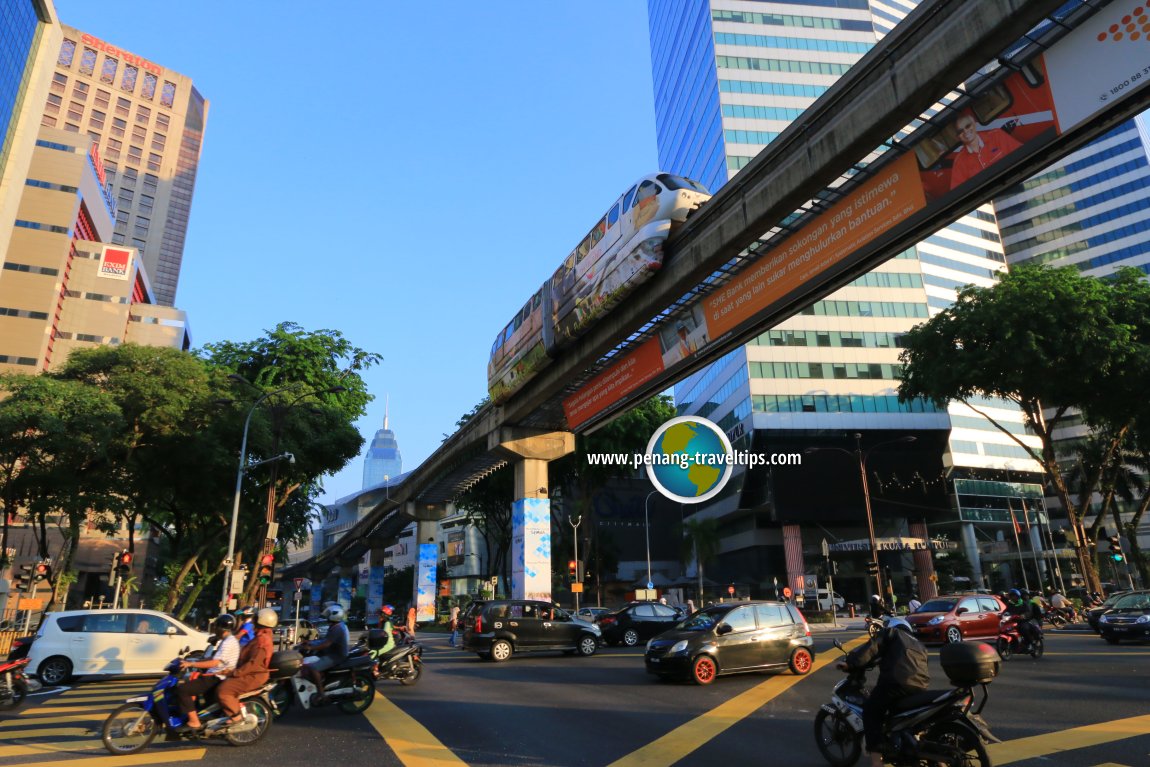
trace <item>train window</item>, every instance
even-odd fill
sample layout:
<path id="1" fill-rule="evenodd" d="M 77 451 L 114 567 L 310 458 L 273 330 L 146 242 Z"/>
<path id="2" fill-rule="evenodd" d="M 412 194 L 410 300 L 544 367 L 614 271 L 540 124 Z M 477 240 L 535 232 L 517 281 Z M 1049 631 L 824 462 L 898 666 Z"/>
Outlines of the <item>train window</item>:
<path id="1" fill-rule="evenodd" d="M 684 189 L 697 191 L 705 194 L 709 192 L 699 183 L 683 177 L 675 176 L 668 174 L 661 174 L 656 177 L 669 189 Z"/>
<path id="2" fill-rule="evenodd" d="M 659 193 L 660 187 L 649 179 L 640 184 L 636 198 L 636 204 Z"/>
<path id="3" fill-rule="evenodd" d="M 614 226 L 617 222 L 620 214 L 620 206 L 618 202 L 609 212 L 607 218 L 608 227 Z"/>
<path id="4" fill-rule="evenodd" d="M 532 309 L 538 308 L 541 304 L 542 291 L 538 291 L 534 296 L 532 300 Z"/>
<path id="5" fill-rule="evenodd" d="M 601 241 L 606 231 L 607 226 L 606 219 L 602 219 L 592 230 L 590 234 L 592 248 Z"/>
<path id="6" fill-rule="evenodd" d="M 625 213 L 630 210 L 636 190 L 636 187 L 632 187 L 624 196 L 623 203 L 622 212 Z"/>
<path id="7" fill-rule="evenodd" d="M 577 255 L 578 261 L 582 261 L 588 254 L 591 248 L 591 237 L 589 234 L 580 244 L 577 249 Z"/>

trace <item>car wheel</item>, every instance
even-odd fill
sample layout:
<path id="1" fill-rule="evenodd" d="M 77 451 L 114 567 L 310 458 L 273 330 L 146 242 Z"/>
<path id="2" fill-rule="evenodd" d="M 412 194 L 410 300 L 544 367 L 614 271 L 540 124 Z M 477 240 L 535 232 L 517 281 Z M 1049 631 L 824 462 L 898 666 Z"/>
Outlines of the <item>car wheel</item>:
<path id="1" fill-rule="evenodd" d="M 712 683 L 717 675 L 718 669 L 716 662 L 711 656 L 705 654 L 696 657 L 691 666 L 691 678 L 694 683 L 698 685 L 706 685 Z"/>
<path id="2" fill-rule="evenodd" d="M 629 647 L 632 647 L 638 644 L 639 640 L 639 636 L 636 630 L 632 629 L 627 629 L 623 635 L 623 644 Z"/>
<path id="3" fill-rule="evenodd" d="M 595 654 L 598 646 L 597 639 L 592 635 L 586 634 L 580 637 L 578 645 L 578 652 L 581 657 L 589 657 Z"/>
<path id="4" fill-rule="evenodd" d="M 510 658 L 513 651 L 511 644 L 505 640 L 497 640 L 492 645 L 490 654 L 490 658 L 496 662 L 501 662 Z"/>
<path id="5" fill-rule="evenodd" d="M 1112 645 L 1116 645 L 1120 643 L 1120 639 L 1118 637 L 1111 635 L 1103 634 L 1102 636 L 1107 643 Z"/>
<path id="6" fill-rule="evenodd" d="M 945 633 L 946 642 L 951 644 L 961 642 L 963 638 L 961 631 L 957 626 L 950 626 Z"/>
<path id="7" fill-rule="evenodd" d="M 72 676 L 73 664 L 68 658 L 61 656 L 54 656 L 41 663 L 38 669 L 38 677 L 43 684 L 51 686 L 62 684 Z"/>
<path id="8" fill-rule="evenodd" d="M 796 675 L 805 675 L 811 670 L 813 663 L 813 658 L 810 651 L 804 647 L 798 647 L 792 653 L 789 662 L 790 670 Z"/>

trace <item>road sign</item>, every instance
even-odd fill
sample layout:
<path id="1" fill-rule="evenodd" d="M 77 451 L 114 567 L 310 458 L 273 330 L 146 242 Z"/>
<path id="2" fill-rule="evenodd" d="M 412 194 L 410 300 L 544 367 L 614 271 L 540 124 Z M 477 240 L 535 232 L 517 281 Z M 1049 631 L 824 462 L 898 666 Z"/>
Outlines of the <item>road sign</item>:
<path id="1" fill-rule="evenodd" d="M 647 590 L 648 589 L 652 589 L 654 588 L 653 583 L 652 581 L 648 581 L 646 585 Z"/>
<path id="2" fill-rule="evenodd" d="M 577 582 L 570 584 L 571 592 L 576 594 L 583 593 L 583 583 Z"/>
<path id="3" fill-rule="evenodd" d="M 44 605 L 44 599 L 40 598 L 35 598 L 21 597 L 19 599 L 17 609 L 19 610 L 38 611 L 43 609 Z"/>
<path id="4" fill-rule="evenodd" d="M 728 593 L 733 596 L 734 595 L 736 590 L 734 585 L 730 585 L 728 588 Z"/>
<path id="5" fill-rule="evenodd" d="M 824 537 L 821 542 L 821 552 L 824 559 L 829 557 L 829 546 L 827 541 Z"/>
<path id="6" fill-rule="evenodd" d="M 783 589 L 783 593 L 784 597 L 789 599 L 792 595 L 792 590 L 788 587 L 784 587 Z"/>
<path id="7" fill-rule="evenodd" d="M 298 590 L 294 592 L 294 599 L 297 603 L 298 602 L 302 600 L 302 593 L 304 593 L 300 590 Z"/>
<path id="8" fill-rule="evenodd" d="M 246 573 L 246 571 L 233 571 L 231 574 L 232 580 L 230 586 L 230 593 L 236 593 L 244 591 L 244 584 Z"/>
<path id="9" fill-rule="evenodd" d="M 293 582 L 296 590 L 298 591 L 302 589 L 303 581 L 304 583 L 304 578 L 295 578 Z"/>

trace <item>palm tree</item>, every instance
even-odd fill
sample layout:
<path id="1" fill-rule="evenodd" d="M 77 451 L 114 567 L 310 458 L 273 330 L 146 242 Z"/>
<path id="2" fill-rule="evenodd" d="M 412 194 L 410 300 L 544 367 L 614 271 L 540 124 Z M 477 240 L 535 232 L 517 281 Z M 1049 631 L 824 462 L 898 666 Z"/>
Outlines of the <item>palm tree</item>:
<path id="1" fill-rule="evenodd" d="M 702 607 L 703 596 L 704 564 L 713 560 L 719 549 L 719 537 L 717 520 L 713 519 L 689 519 L 683 523 L 683 540 L 682 557 L 685 562 L 693 558 L 697 564 L 698 588 L 698 598 Z"/>

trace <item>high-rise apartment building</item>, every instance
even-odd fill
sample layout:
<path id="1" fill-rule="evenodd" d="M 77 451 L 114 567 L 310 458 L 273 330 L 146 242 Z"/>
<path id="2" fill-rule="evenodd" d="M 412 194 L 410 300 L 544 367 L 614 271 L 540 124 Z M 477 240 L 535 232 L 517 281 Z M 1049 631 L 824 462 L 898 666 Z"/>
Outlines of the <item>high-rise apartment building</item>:
<path id="1" fill-rule="evenodd" d="M 53 76 L 43 109 L 42 124 L 78 134 L 97 145 L 117 204 L 112 242 L 139 250 L 159 304 L 171 307 L 175 299 L 208 108 L 207 102 L 188 77 L 97 37 L 65 25 Z"/>
<path id="2" fill-rule="evenodd" d="M 1015 481 L 1034 477 L 1038 467 L 1024 451 L 971 410 L 956 403 L 942 410 L 924 402 L 898 403 L 900 335 L 950 303 L 964 284 L 990 285 L 1005 262 L 993 211 L 988 204 L 883 264 L 676 386 L 679 411 L 706 416 L 724 428 L 737 445 L 760 452 L 799 452 L 820 445 L 824 450 L 804 457 L 802 467 L 736 473 L 726 491 L 697 513 L 719 519 L 721 540 L 719 570 L 707 569 L 712 578 L 756 584 L 784 573 L 792 586 L 813 566 L 803 563 L 828 535 L 849 550 L 869 551 L 865 542 L 852 549 L 853 541 L 867 538 L 858 450 L 870 479 L 878 538 L 924 540 L 942 532 L 961 539 L 968 559 L 979 565 L 980 540 L 997 536 L 955 516 L 949 497 L 951 477 L 990 478 L 1012 470 Z M 729 180 L 833 84 L 910 10 L 909 4 L 860 0 L 784 0 L 768 3 L 739 0 L 650 1 L 649 14 L 660 169 L 696 178 L 715 191 Z M 929 557 L 884 556 L 900 592 L 931 590 Z M 867 590 L 862 555 L 846 555 L 840 581 L 849 597 L 857 599 Z M 1022 414 L 1004 402 L 978 403 L 1021 435 Z"/>

